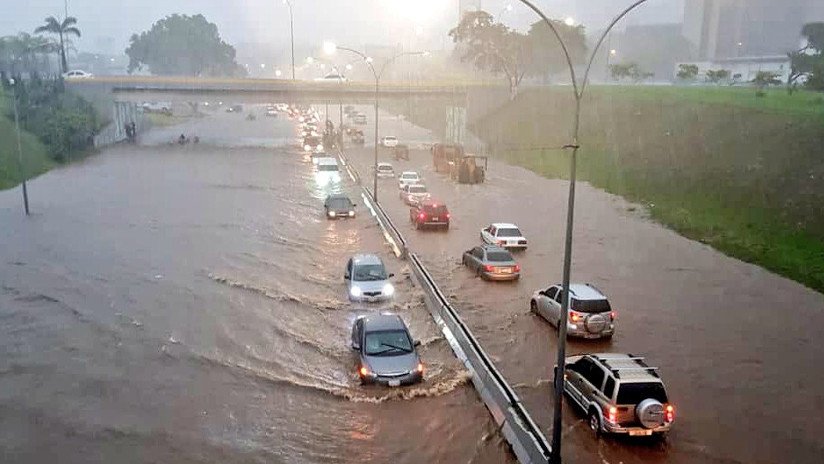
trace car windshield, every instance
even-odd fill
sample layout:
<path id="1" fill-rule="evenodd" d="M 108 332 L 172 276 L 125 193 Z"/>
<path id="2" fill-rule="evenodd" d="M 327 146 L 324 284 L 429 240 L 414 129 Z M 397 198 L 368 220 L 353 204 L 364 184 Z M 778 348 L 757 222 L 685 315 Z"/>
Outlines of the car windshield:
<path id="1" fill-rule="evenodd" d="M 492 262 L 501 262 L 514 261 L 510 253 L 506 251 L 491 251 L 487 253 L 487 261 Z"/>
<path id="2" fill-rule="evenodd" d="M 427 191 L 426 187 L 421 185 L 412 185 L 414 186 L 410 186 L 409 191 L 411 193 L 426 193 Z"/>
<path id="3" fill-rule="evenodd" d="M 415 173 L 405 173 L 403 174 L 402 175 L 402 179 L 409 180 L 418 179 L 418 175 Z"/>
<path id="4" fill-rule="evenodd" d="M 624 383 L 620 386 L 617 397 L 616 403 L 620 405 L 635 405 L 647 399 L 653 399 L 665 404 L 668 400 L 663 384 L 656 382 L 640 382 L 638 383 Z"/>
<path id="5" fill-rule="evenodd" d="M 522 235 L 521 231 L 517 228 L 500 228 L 497 232 L 497 237 L 521 237 Z"/>
<path id="6" fill-rule="evenodd" d="M 402 330 L 390 330 L 386 331 L 366 332 L 364 354 L 376 356 L 386 356 L 401 355 L 413 352 L 412 343 L 406 331 Z"/>
<path id="7" fill-rule="evenodd" d="M 350 209 L 352 205 L 351 201 L 347 198 L 334 198 L 329 200 L 329 207 L 335 209 Z"/>
<path id="8" fill-rule="evenodd" d="M 339 171 L 338 166 L 335 164 L 321 164 L 319 165 L 318 166 L 318 170 L 321 171 Z"/>
<path id="9" fill-rule="evenodd" d="M 354 274 L 352 280 L 357 281 L 372 281 L 385 280 L 388 278 L 383 264 L 363 264 L 355 266 Z"/>
<path id="10" fill-rule="evenodd" d="M 572 309 L 578 312 L 587 313 L 598 313 L 611 312 L 611 307 L 607 299 L 589 300 L 578 300 L 573 298 L 572 303 Z"/>
<path id="11" fill-rule="evenodd" d="M 383 171 L 391 171 L 393 170 L 392 166 L 384 165 L 379 165 L 378 168 L 378 170 Z"/>

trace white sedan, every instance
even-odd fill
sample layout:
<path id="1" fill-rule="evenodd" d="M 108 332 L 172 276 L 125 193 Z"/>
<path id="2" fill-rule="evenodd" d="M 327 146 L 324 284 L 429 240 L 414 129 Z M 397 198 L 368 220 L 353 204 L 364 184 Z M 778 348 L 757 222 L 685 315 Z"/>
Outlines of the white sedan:
<path id="1" fill-rule="evenodd" d="M 65 79 L 85 79 L 93 77 L 93 74 L 82 70 L 71 70 L 61 75 Z"/>
<path id="2" fill-rule="evenodd" d="M 398 177 L 399 181 L 399 189 L 403 189 L 405 185 L 421 183 L 422 179 L 418 173 L 414 171 L 405 171 Z"/>
<path id="3" fill-rule="evenodd" d="M 527 249 L 528 242 L 520 230 L 516 225 L 508 223 L 494 223 L 480 230 L 480 234 L 481 240 L 486 243 L 496 245 L 508 249 Z"/>
<path id="4" fill-rule="evenodd" d="M 393 136 L 386 136 L 384 137 L 383 137 L 380 143 L 385 147 L 390 148 L 396 147 L 399 143 L 397 137 Z"/>
<path id="5" fill-rule="evenodd" d="M 421 203 L 423 201 L 430 198 L 430 193 L 428 193 L 426 186 L 422 184 L 410 184 L 405 186 L 399 191 L 399 196 L 407 205 L 414 206 Z"/>

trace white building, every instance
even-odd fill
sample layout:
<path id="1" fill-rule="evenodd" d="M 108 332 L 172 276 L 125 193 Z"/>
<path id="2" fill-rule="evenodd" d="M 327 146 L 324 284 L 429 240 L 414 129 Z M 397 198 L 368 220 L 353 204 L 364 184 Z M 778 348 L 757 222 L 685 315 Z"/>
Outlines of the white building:
<path id="1" fill-rule="evenodd" d="M 690 64 L 697 65 L 699 70 L 698 81 L 705 81 L 707 70 L 728 70 L 733 81 L 742 83 L 747 82 L 751 82 L 759 71 L 775 72 L 782 82 L 787 82 L 790 72 L 790 59 L 785 55 L 775 55 L 771 56 L 747 57 L 718 59 L 710 61 L 686 62 L 676 64 L 674 74 L 675 76 L 679 70 L 681 64 Z"/>

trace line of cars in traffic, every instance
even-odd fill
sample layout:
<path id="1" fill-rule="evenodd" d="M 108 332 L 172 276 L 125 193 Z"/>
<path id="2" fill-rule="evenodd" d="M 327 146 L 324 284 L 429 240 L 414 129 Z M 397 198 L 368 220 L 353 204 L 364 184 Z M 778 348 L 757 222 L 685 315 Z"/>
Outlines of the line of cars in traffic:
<path id="1" fill-rule="evenodd" d="M 675 417 L 675 407 L 669 400 L 666 389 L 657 368 L 649 366 L 642 357 L 620 353 L 594 353 L 567 357 L 564 374 L 564 393 L 587 415 L 587 423 L 596 434 L 606 433 L 633 436 L 665 436 L 671 430 Z M 510 252 L 527 250 L 529 242 L 516 224 L 509 223 L 493 223 L 481 229 L 479 235 L 481 243 L 464 252 L 461 263 L 483 280 L 519 280 L 521 268 Z M 566 325 L 567 336 L 585 339 L 611 339 L 616 331 L 617 313 L 611 306 L 607 297 L 594 285 L 587 283 L 574 283 L 569 286 Z M 427 225 L 426 218 L 447 218 L 444 228 L 448 229 L 449 212 L 444 203 L 431 198 L 419 173 L 405 170 L 398 177 L 399 197 L 410 206 L 410 221 L 417 230 Z M 530 310 L 558 329 L 563 322 L 563 288 L 560 283 L 534 292 L 529 299 Z M 377 173 L 380 178 L 394 178 L 394 172 L 390 163 L 379 163 Z"/>
<path id="2" fill-rule="evenodd" d="M 371 311 L 357 317 L 353 323 L 348 343 L 355 354 L 355 371 L 362 384 L 378 384 L 394 387 L 413 384 L 422 381 L 424 377 L 424 365 L 417 351 L 420 342 L 412 337 L 407 325 L 399 315 L 383 311 Z M 343 278 L 348 299 L 358 305 L 391 302 L 395 296 L 395 287 L 391 281 L 395 274 L 388 272 L 382 259 L 374 254 L 356 254 L 346 262 Z M 303 108 L 290 115 L 299 122 L 304 143 L 302 147 L 312 161 L 319 186 L 327 186 L 340 181 L 340 167 L 336 157 L 328 155 L 321 144 L 313 145 L 306 138 L 316 137 L 318 114 L 310 108 Z M 345 193 L 331 193 L 323 200 L 324 215 L 328 220 L 349 219 L 356 217 L 356 204 Z"/>

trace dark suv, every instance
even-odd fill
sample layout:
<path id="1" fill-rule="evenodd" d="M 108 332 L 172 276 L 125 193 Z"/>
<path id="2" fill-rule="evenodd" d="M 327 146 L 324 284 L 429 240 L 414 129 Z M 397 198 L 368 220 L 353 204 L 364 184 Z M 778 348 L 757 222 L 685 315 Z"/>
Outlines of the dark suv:
<path id="1" fill-rule="evenodd" d="M 449 229 L 451 215 L 446 205 L 440 202 L 429 200 L 425 200 L 410 209 L 410 220 L 416 229 L 429 226 L 443 228 L 445 231 Z"/>

